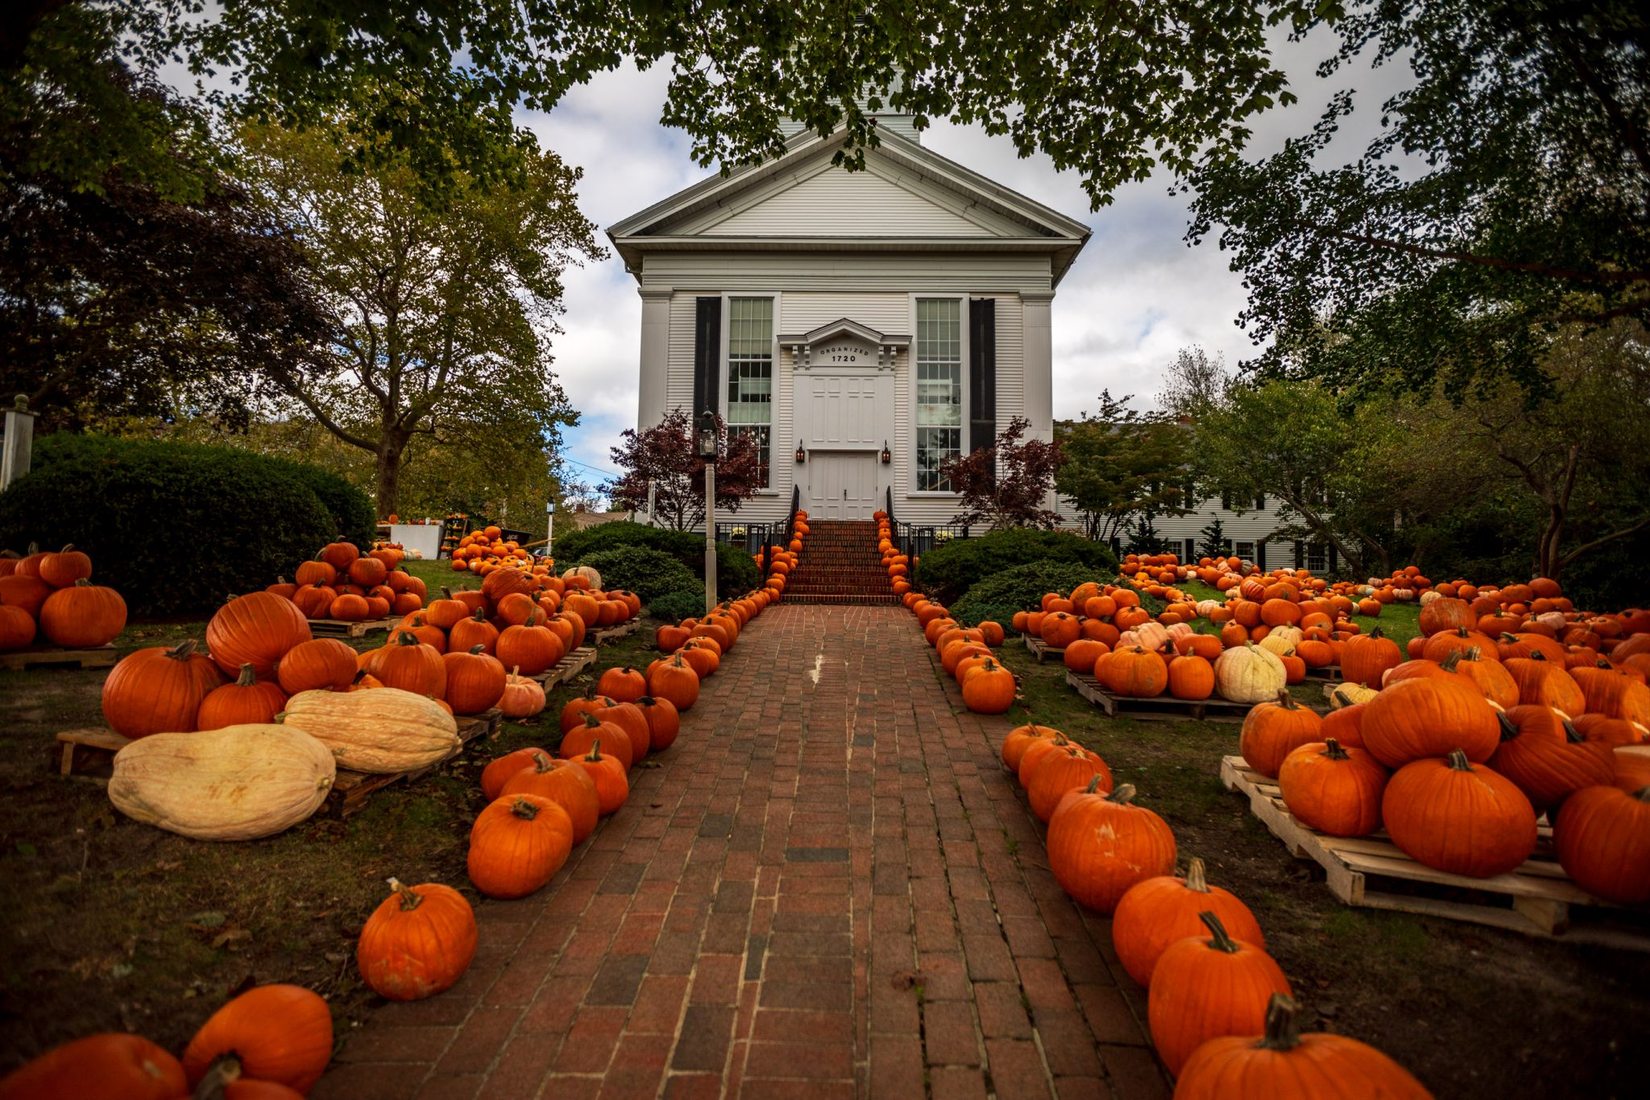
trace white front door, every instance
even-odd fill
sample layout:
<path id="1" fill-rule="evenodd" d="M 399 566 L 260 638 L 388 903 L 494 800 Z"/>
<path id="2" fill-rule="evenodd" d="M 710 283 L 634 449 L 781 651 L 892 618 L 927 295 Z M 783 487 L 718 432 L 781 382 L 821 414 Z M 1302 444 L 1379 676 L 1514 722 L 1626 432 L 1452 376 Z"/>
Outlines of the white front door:
<path id="1" fill-rule="evenodd" d="M 879 506 L 877 495 L 878 454 L 868 451 L 812 451 L 807 458 L 807 475 L 806 507 L 811 519 L 844 520 L 867 520 Z"/>

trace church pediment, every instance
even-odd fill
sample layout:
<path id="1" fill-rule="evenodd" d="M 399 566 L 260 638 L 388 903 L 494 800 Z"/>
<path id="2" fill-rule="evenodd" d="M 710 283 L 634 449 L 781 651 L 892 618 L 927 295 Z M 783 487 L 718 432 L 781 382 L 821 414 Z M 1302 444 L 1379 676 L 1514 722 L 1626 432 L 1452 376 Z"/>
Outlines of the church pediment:
<path id="1" fill-rule="evenodd" d="M 893 370 L 899 353 L 910 346 L 911 336 L 903 334 L 887 334 L 848 318 L 841 318 L 806 333 L 778 336 L 779 345 L 793 354 L 795 370 L 806 371 L 816 369 L 866 369 Z"/>

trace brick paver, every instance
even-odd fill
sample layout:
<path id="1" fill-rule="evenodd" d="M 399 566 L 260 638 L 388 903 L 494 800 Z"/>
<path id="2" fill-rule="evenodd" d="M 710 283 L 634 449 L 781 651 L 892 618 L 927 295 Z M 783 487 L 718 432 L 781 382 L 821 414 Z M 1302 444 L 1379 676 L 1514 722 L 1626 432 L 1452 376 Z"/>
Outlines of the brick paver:
<path id="1" fill-rule="evenodd" d="M 710 1097 L 1164 1097 L 1169 1091 L 1142 1028 L 1143 1001 L 1111 955 L 1108 923 L 1073 906 L 1049 875 L 1040 828 L 996 760 L 1005 722 L 968 714 L 942 682 L 911 615 L 896 607 L 780 606 L 747 628 L 688 716 L 675 747 L 633 774 L 631 800 L 580 848 L 550 886 L 529 900 L 479 905 L 480 945 L 473 967 L 453 990 L 423 1002 L 382 1006 L 344 1048 L 314 1095 L 321 1098 Z"/>

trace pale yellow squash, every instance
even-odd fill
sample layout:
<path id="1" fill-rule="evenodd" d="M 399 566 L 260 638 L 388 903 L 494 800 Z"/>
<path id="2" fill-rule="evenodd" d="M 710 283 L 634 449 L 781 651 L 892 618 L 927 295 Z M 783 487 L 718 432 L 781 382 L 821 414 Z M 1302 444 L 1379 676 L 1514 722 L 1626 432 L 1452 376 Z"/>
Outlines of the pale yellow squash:
<path id="1" fill-rule="evenodd" d="M 324 800 L 335 779 L 335 764 L 328 748 L 302 730 L 274 724 L 248 724 L 198 732 L 155 734 L 132 742 L 117 753 L 107 794 L 117 809 L 133 819 L 193 838 L 207 840 L 247 840 L 276 834 L 310 817 Z"/>
<path id="2" fill-rule="evenodd" d="M 349 692 L 305 691 L 292 697 L 277 720 L 316 737 L 332 752 L 338 767 L 364 773 L 390 774 L 417 769 L 439 762 L 456 753 L 461 745 L 455 719 L 432 699 L 392 687 Z"/>

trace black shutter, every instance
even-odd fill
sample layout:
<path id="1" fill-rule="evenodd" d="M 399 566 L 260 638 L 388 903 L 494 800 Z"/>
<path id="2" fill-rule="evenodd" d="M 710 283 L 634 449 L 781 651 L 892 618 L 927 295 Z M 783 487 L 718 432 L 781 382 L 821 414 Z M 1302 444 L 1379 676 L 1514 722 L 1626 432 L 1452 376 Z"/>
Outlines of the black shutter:
<path id="1" fill-rule="evenodd" d="M 969 397 L 971 414 L 969 438 L 964 450 L 968 452 L 994 446 L 996 434 L 996 381 L 995 300 L 991 298 L 969 300 Z"/>
<path id="2" fill-rule="evenodd" d="M 718 387 L 720 383 L 720 339 L 722 299 L 717 295 L 696 298 L 694 354 L 694 378 L 693 415 L 696 427 L 698 418 L 705 411 L 719 412 Z"/>

